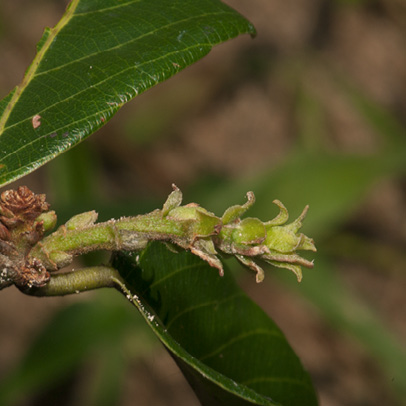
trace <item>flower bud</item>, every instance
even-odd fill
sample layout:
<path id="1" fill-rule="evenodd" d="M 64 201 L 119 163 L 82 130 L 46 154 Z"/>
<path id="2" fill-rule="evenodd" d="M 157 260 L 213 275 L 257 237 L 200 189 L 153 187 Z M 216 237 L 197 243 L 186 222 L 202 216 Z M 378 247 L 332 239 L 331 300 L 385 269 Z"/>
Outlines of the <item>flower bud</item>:
<path id="1" fill-rule="evenodd" d="M 238 244 L 253 245 L 262 244 L 266 237 L 266 229 L 263 223 L 259 219 L 255 218 L 246 218 L 239 223 L 235 228 L 232 234 L 232 238 L 234 242 Z"/>

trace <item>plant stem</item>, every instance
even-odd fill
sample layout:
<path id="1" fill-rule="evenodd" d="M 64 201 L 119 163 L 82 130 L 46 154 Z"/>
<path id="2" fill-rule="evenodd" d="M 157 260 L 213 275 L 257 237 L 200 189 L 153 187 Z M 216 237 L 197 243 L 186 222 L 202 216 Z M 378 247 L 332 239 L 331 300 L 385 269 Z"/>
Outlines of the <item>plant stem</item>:
<path id="1" fill-rule="evenodd" d="M 91 224 L 87 226 L 71 229 L 62 226 L 54 233 L 45 238 L 34 247 L 30 253 L 30 257 L 40 259 L 49 271 L 54 271 L 63 267 L 70 263 L 73 256 L 81 255 L 88 252 L 96 250 L 106 250 L 110 251 L 125 250 L 140 250 L 146 247 L 149 240 L 169 240 L 183 235 L 185 232 L 177 222 L 164 218 L 158 210 L 148 214 L 131 217 L 126 217 L 119 219 L 97 224 Z"/>
<path id="2" fill-rule="evenodd" d="M 37 287 L 25 289 L 22 289 L 23 292 L 29 295 L 41 297 L 44 296 L 62 296 L 107 287 L 120 287 L 123 282 L 117 270 L 111 267 L 105 266 L 96 266 L 94 267 L 89 267 L 69 272 L 58 274 L 54 274 L 47 285 L 43 287 Z"/>

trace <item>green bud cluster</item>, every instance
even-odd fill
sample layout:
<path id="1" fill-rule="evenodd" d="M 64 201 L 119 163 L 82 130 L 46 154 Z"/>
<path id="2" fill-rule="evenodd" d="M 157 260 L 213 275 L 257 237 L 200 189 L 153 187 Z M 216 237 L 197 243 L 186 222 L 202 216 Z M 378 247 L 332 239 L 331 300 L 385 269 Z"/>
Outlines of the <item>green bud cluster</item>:
<path id="1" fill-rule="evenodd" d="M 35 195 L 27 188 L 21 188 L 16 191 L 7 191 L 3 193 L 0 208 L 0 264 L 3 270 L 0 279 L 0 290 L 15 283 L 20 289 L 30 291 L 31 287 L 42 288 L 48 283 L 54 272 L 70 264 L 75 256 L 98 250 L 118 251 L 123 250 L 143 250 L 150 241 L 162 241 L 173 244 L 183 249 L 188 250 L 219 270 L 220 275 L 224 274 L 223 266 L 218 254 L 230 255 L 255 272 L 257 282 L 264 280 L 264 272 L 259 263 L 263 262 L 293 271 L 300 282 L 302 275 L 302 267 L 313 268 L 313 262 L 301 257 L 297 252 L 301 250 L 316 251 L 313 240 L 299 232 L 308 209 L 306 206 L 299 218 L 288 224 L 288 211 L 279 200 L 273 201 L 279 208 L 279 214 L 272 220 L 264 222 L 252 217 L 241 218 L 254 203 L 255 199 L 253 192 L 248 192 L 246 204 L 232 206 L 225 211 L 222 217 L 217 216 L 195 203 L 182 205 L 182 192 L 173 184 L 173 191 L 168 197 L 162 208 L 143 215 L 122 218 L 97 224 L 97 213 L 92 211 L 76 215 L 48 236 L 44 236 L 45 232 L 51 230 L 56 224 L 56 214 L 50 210 L 44 195 Z M 60 282 L 66 277 L 67 287 L 75 277 L 73 272 L 58 276 Z"/>
<path id="2" fill-rule="evenodd" d="M 162 214 L 166 219 L 174 221 L 183 226 L 184 232 L 182 236 L 172 236 L 171 241 L 183 248 L 187 249 L 207 262 L 212 266 L 218 269 L 222 276 L 224 272 L 222 264 L 217 256 L 218 252 L 235 256 L 244 265 L 256 272 L 256 281 L 261 282 L 264 278 L 264 272 L 257 260 L 263 261 L 277 267 L 289 269 L 295 273 L 299 282 L 302 278 L 302 267 L 313 268 L 313 262 L 309 261 L 297 254 L 297 250 L 305 250 L 316 251 L 313 240 L 299 232 L 308 209 L 307 205 L 301 214 L 293 223 L 286 224 L 288 220 L 288 212 L 284 205 L 278 200 L 273 201 L 280 209 L 279 214 L 271 221 L 263 222 L 256 218 L 249 217 L 244 219 L 240 218 L 255 202 L 255 197 L 252 191 L 247 193 L 247 202 L 242 205 L 236 205 L 227 209 L 221 218 L 194 203 L 181 207 L 182 195 L 179 189 L 173 185 L 174 190 L 169 196 L 162 210 Z"/>

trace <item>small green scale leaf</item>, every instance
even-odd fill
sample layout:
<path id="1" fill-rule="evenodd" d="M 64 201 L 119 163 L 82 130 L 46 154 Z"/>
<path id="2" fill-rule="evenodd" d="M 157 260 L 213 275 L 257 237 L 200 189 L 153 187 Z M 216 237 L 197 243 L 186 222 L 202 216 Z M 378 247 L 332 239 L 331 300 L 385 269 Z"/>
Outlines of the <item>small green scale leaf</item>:
<path id="1" fill-rule="evenodd" d="M 125 1 L 107 0 L 72 0 L 60 22 L 54 28 L 46 29 L 37 47 L 38 53 L 27 71 L 22 83 L 0 102 L 0 184 L 6 184 L 30 172 L 83 140 L 102 126 L 117 112 L 122 105 L 149 88 L 167 79 L 207 54 L 213 46 L 244 33 L 255 34 L 253 26 L 239 14 L 218 0 L 129 0 Z"/>
<path id="2" fill-rule="evenodd" d="M 309 377 L 278 327 L 236 284 L 230 272 L 226 271 L 224 277 L 219 277 L 217 271 L 195 256 L 187 252 L 174 253 L 160 243 L 152 243 L 138 258 L 136 254 L 121 253 L 116 255 L 113 263 L 124 279 L 126 286 L 124 290 L 128 298 L 140 311 L 150 326 L 172 355 L 195 391 L 203 405 L 259 405 L 310 406 L 317 405 L 317 399 Z"/>

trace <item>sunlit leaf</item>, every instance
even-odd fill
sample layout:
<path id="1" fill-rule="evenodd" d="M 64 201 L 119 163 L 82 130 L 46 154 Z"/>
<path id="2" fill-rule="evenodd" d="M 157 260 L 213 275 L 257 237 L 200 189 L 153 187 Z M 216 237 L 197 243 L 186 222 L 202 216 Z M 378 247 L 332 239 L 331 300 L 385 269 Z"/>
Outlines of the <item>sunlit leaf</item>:
<path id="1" fill-rule="evenodd" d="M 0 184 L 5 184 L 30 172 L 78 143 L 102 126 L 129 100 L 151 87 L 165 80 L 206 55 L 213 46 L 243 33 L 255 34 L 253 26 L 236 12 L 217 0 L 73 0 L 59 23 L 53 29 L 46 29 L 37 47 L 37 55 L 27 71 L 23 81 L 0 104 Z"/>

